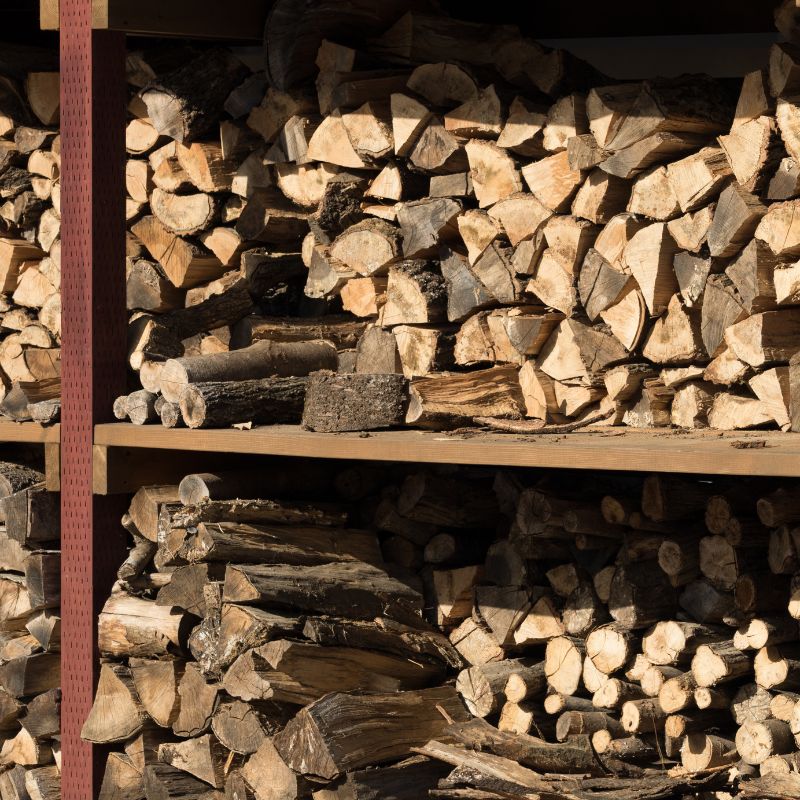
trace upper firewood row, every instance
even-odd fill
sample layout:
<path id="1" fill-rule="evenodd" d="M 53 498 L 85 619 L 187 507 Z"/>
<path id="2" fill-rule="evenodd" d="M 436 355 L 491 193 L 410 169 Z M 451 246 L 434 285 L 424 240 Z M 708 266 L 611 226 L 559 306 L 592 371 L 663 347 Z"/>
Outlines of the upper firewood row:
<path id="1" fill-rule="evenodd" d="M 362 430 L 409 424 L 446 428 L 472 420 L 511 431 L 603 421 L 639 427 L 790 428 L 790 357 L 800 349 L 798 242 L 792 220 L 799 193 L 797 108 L 791 99 L 800 87 L 800 52 L 791 44 L 773 46 L 768 65 L 734 88 L 702 75 L 619 85 L 567 52 L 544 48 L 511 26 L 482 25 L 411 11 L 356 49 L 324 39 L 317 49 L 314 88 L 298 55 L 309 43 L 271 50 L 267 77 L 251 72 L 227 51 L 137 53 L 128 58 L 132 96 L 128 132 L 130 366 L 138 371 L 143 389 L 117 402 L 117 417 L 202 427 L 302 421 L 313 430 Z M 524 416 L 534 425 L 502 421 Z"/>

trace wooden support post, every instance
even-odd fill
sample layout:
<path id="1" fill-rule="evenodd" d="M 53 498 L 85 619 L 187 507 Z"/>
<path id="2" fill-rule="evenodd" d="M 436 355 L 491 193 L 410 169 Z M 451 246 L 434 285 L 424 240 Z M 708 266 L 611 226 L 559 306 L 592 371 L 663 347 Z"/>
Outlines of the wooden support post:
<path id="1" fill-rule="evenodd" d="M 65 800 L 87 800 L 96 796 L 103 768 L 91 745 L 80 741 L 80 729 L 92 706 L 94 680 L 99 663 L 96 647 L 96 616 L 108 594 L 116 567 L 124 556 L 124 541 L 118 523 L 123 507 L 117 498 L 92 498 L 92 449 L 93 423 L 108 420 L 113 399 L 125 388 L 125 285 L 119 277 L 125 258 L 124 166 L 125 162 L 125 44 L 123 34 L 92 30 L 85 0 L 61 0 L 61 114 L 63 169 L 62 174 L 63 331 L 62 370 L 62 595 L 64 612 L 62 622 L 62 751 L 63 755 L 62 796 Z"/>

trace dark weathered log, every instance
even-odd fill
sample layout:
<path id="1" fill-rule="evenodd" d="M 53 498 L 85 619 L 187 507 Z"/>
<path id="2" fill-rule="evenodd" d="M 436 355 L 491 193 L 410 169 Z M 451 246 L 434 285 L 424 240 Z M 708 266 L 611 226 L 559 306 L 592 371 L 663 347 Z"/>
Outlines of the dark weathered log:
<path id="1" fill-rule="evenodd" d="M 191 428 L 222 427 L 245 423 L 264 424 L 298 423 L 302 417 L 308 383 L 308 379 L 301 377 L 275 377 L 252 380 L 213 382 L 199 382 L 186 385 L 181 393 L 179 405 L 184 422 Z"/>
<path id="2" fill-rule="evenodd" d="M 381 375 L 367 374 L 337 374 L 329 372 L 316 372 L 310 377 L 303 416 L 303 426 L 312 430 L 325 432 L 371 430 L 398 426 L 404 422 L 407 403 L 407 381 L 402 375 L 388 374 Z"/>
<path id="3" fill-rule="evenodd" d="M 409 755 L 412 748 L 421 746 L 447 729 L 447 721 L 436 707 L 440 707 L 454 720 L 465 720 L 467 716 L 452 687 L 386 695 L 358 696 L 333 693 L 306 707 L 274 739 L 276 748 L 288 766 L 304 773 L 331 779 L 344 772 L 371 764 L 380 764 Z M 381 735 L 377 740 L 373 733 L 376 719 L 381 722 Z"/>
<path id="4" fill-rule="evenodd" d="M 225 601 L 294 608 L 353 619 L 371 619 L 377 616 L 384 616 L 413 624 L 421 612 L 422 598 L 418 593 L 375 567 L 356 562 L 307 567 L 279 566 L 228 566 L 223 597 Z"/>

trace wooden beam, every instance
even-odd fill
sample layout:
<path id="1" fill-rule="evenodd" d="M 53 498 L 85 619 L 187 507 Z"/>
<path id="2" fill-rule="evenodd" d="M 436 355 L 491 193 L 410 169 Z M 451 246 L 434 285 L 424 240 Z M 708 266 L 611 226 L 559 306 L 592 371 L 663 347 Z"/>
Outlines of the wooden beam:
<path id="1" fill-rule="evenodd" d="M 259 0 L 237 0 L 232 8 L 215 0 L 107 0 L 92 0 L 92 28 L 100 30 L 114 30 L 134 35 L 161 36 L 227 40 L 261 41 L 269 3 Z M 57 30 L 59 26 L 59 0 L 40 0 L 40 23 L 43 30 Z"/>
<path id="2" fill-rule="evenodd" d="M 366 437 L 359 434 L 321 434 L 305 431 L 296 426 L 265 426 L 246 431 L 227 429 L 194 430 L 112 423 L 95 426 L 95 444 L 110 448 L 144 448 L 152 450 L 182 450 L 195 452 L 239 453 L 317 458 L 577 469 L 682 473 L 800 477 L 800 435 L 777 432 L 699 432 L 670 436 L 651 431 L 597 429 L 578 432 L 564 436 L 521 436 L 471 432 L 465 435 L 426 432 L 417 430 L 372 432 Z M 157 463 L 159 455 L 152 453 L 150 463 Z"/>

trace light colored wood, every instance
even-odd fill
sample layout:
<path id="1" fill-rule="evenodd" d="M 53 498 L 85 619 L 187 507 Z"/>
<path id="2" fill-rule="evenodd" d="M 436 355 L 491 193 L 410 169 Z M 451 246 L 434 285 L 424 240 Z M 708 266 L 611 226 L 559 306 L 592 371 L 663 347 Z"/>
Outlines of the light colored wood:
<path id="1" fill-rule="evenodd" d="M 125 448 L 198 452 L 271 454 L 321 458 L 350 458 L 360 460 L 554 467 L 652 472 L 653 458 L 659 458 L 659 470 L 674 473 L 783 476 L 800 478 L 800 435 L 763 431 L 753 434 L 742 433 L 705 435 L 700 433 L 671 437 L 635 430 L 611 437 L 601 432 L 583 432 L 554 441 L 553 437 L 486 434 L 460 436 L 419 431 L 373 432 L 367 439 L 356 434 L 315 434 L 293 426 L 256 427 L 251 431 L 167 429 L 156 426 L 137 426 L 121 423 L 96 425 L 95 444 L 102 448 Z M 0 422 L 0 434 L 7 427 L 11 435 L 26 426 Z M 765 441 L 766 447 L 734 447 L 735 442 Z M 36 427 L 38 436 L 57 437 L 57 432 Z M 116 463 L 121 471 L 125 469 L 125 460 Z M 190 460 L 186 472 L 194 471 Z"/>

